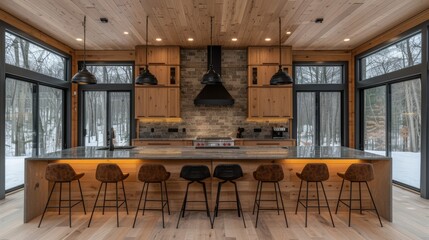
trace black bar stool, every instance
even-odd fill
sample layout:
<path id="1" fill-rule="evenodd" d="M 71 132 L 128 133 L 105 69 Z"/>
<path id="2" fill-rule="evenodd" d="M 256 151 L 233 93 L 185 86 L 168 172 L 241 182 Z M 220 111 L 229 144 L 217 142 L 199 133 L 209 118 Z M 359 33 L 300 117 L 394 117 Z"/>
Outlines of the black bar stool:
<path id="1" fill-rule="evenodd" d="M 46 180 L 51 182 L 55 182 L 50 193 L 43 213 L 38 226 L 40 228 L 41 223 L 48 208 L 58 208 L 58 214 L 61 215 L 61 208 L 69 208 L 69 227 L 71 227 L 71 208 L 82 202 L 85 215 L 86 211 L 82 191 L 81 187 L 80 180 L 84 175 L 84 173 L 77 174 L 74 170 L 69 164 L 65 163 L 49 163 L 46 169 L 45 176 Z M 61 184 L 60 185 L 59 198 L 59 203 L 58 207 L 50 207 L 49 204 L 51 197 L 57 183 Z M 81 198 L 80 200 L 71 200 L 71 182 L 77 180 L 78 182 Z M 68 183 L 69 192 L 69 196 L 68 200 L 63 200 L 62 197 L 62 183 Z M 68 206 L 61 207 L 61 203 L 64 201 L 68 201 L 69 202 Z M 72 205 L 72 201 L 76 202 Z"/>
<path id="2" fill-rule="evenodd" d="M 335 227 L 334 223 L 327 198 L 326 194 L 324 189 L 323 182 L 329 179 L 329 173 L 327 165 L 323 163 L 310 163 L 305 165 L 305 166 L 301 173 L 295 173 L 301 180 L 299 192 L 297 202 L 295 214 L 297 214 L 298 208 L 300 203 L 305 209 L 305 227 L 307 227 L 307 218 L 308 208 L 313 208 L 317 207 L 320 215 L 320 208 L 325 207 L 327 208 L 330 216 L 333 227 Z M 316 199 L 308 199 L 308 185 L 312 182 L 316 183 L 316 187 L 317 197 Z M 326 202 L 326 206 L 320 206 L 320 200 L 319 195 L 318 182 L 321 185 Z M 306 195 L 305 199 L 300 198 L 302 187 L 303 181 L 306 181 Z M 309 206 L 308 201 L 317 201 L 317 206 Z M 302 201 L 300 200 L 305 200 L 305 205 Z"/>
<path id="3" fill-rule="evenodd" d="M 219 204 L 221 202 L 236 202 L 237 208 L 238 217 L 242 216 L 244 226 L 246 229 L 246 225 L 239 197 L 237 187 L 235 180 L 243 176 L 243 172 L 241 167 L 237 164 L 221 164 L 215 167 L 213 176 L 223 181 L 218 183 L 218 186 L 216 200 L 215 210 L 212 223 L 214 226 L 214 219 L 218 216 Z M 236 201 L 220 201 L 220 197 L 221 189 L 222 185 L 227 182 L 230 182 L 234 184 L 235 189 Z M 235 210 L 234 208 L 229 210 Z M 229 209 L 224 209 L 227 210 Z"/>
<path id="4" fill-rule="evenodd" d="M 277 210 L 279 216 L 281 210 L 283 211 L 286 224 L 288 228 L 288 224 L 281 192 L 279 182 L 284 179 L 284 173 L 281 165 L 275 164 L 270 165 L 260 165 L 253 173 L 254 178 L 258 181 L 253 210 L 253 215 L 257 206 L 257 216 L 256 218 L 255 229 L 257 226 L 259 214 L 259 210 Z M 275 195 L 276 199 L 272 200 L 264 199 L 266 200 L 261 200 L 262 191 L 263 183 L 273 183 L 275 190 Z M 275 201 L 277 206 L 278 207 L 274 209 L 260 208 L 260 203 L 263 201 Z M 279 204 L 278 195 L 280 196 L 280 201 L 283 208 L 279 208 Z M 278 194 L 277 192 L 278 189 Z M 259 193 L 259 198 L 258 196 Z"/>
<path id="5" fill-rule="evenodd" d="M 210 172 L 208 167 L 204 165 L 184 165 L 181 170 L 180 177 L 185 179 L 189 181 L 187 185 L 185 196 L 179 216 L 176 228 L 178 228 L 181 216 L 183 218 L 185 214 L 187 201 L 188 202 L 205 202 L 207 215 L 209 217 L 211 226 L 213 229 L 209 208 L 207 197 L 206 187 L 205 182 L 201 182 L 204 180 L 210 177 L 211 177 Z M 189 187 L 189 185 L 195 182 L 196 182 L 202 185 L 205 199 L 205 201 L 191 201 L 187 200 Z M 190 211 L 205 211 L 203 210 L 187 210 Z"/>
<path id="6" fill-rule="evenodd" d="M 141 193 L 133 225 L 134 229 L 139 210 L 143 211 L 143 216 L 145 210 L 160 210 L 162 213 L 162 218 L 163 228 L 165 227 L 164 222 L 164 207 L 167 206 L 169 216 L 170 215 L 170 211 L 168 199 L 168 195 L 166 182 L 169 178 L 171 174 L 167 172 L 164 166 L 160 164 L 143 164 L 140 168 L 138 175 L 138 179 L 143 182 L 144 182 Z M 155 183 L 160 184 L 161 193 L 160 195 L 160 199 L 147 199 L 147 196 L 150 183 Z M 161 208 L 157 209 L 146 209 L 146 201 L 157 201 L 161 202 Z M 144 200 L 143 208 L 140 209 L 140 204 L 146 187 L 146 192 Z M 166 199 L 165 201 L 164 198 L 163 183 L 164 184 Z"/>
<path id="7" fill-rule="evenodd" d="M 337 173 L 337 175 L 343 179 L 337 204 L 335 213 L 337 214 L 338 208 L 340 202 L 349 208 L 349 222 L 348 226 L 350 227 L 351 223 L 351 210 L 360 210 L 361 215 L 363 210 L 374 210 L 376 213 L 380 223 L 381 227 L 383 227 L 383 225 L 377 209 L 371 192 L 369 187 L 368 182 L 374 179 L 374 172 L 372 164 L 368 163 L 354 163 L 356 164 L 351 164 L 348 168 L 345 173 Z M 361 183 L 365 182 L 374 208 L 366 209 L 362 209 L 362 204 Z M 350 181 L 350 194 L 349 199 L 341 199 L 341 196 L 345 180 Z M 353 183 L 359 183 L 359 199 L 352 199 L 352 187 Z M 360 208 L 356 209 L 352 209 L 352 201 L 359 201 Z M 344 201 L 348 201 L 348 205 L 346 202 Z"/>
<path id="8" fill-rule="evenodd" d="M 97 165 L 96 174 L 96 179 L 101 182 L 100 186 L 94 205 L 88 225 L 90 227 L 95 208 L 102 208 L 102 214 L 104 214 L 105 207 L 115 207 L 116 209 L 117 223 L 117 227 L 119 227 L 119 215 L 118 210 L 124 203 L 125 205 L 128 216 L 128 211 L 127 202 L 123 180 L 125 180 L 129 175 L 129 173 L 124 174 L 121 170 L 117 164 L 111 163 L 101 163 Z M 106 200 L 107 184 L 110 183 L 115 183 L 116 190 L 115 199 L 110 199 Z M 98 197 L 99 197 L 101 189 L 104 183 L 105 184 L 103 206 L 97 206 Z M 119 205 L 118 186 L 118 182 L 121 182 L 123 191 L 124 198 Z M 116 201 L 116 206 L 105 206 L 106 201 Z"/>

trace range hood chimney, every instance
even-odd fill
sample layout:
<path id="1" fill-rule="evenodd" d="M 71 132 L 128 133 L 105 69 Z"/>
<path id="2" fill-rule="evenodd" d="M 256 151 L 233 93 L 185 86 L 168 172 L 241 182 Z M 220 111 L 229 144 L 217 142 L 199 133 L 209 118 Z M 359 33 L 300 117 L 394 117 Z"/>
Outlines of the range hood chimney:
<path id="1" fill-rule="evenodd" d="M 227 90 L 223 85 L 221 81 L 217 82 L 207 83 L 200 92 L 194 100 L 194 103 L 197 107 L 198 105 L 219 106 L 230 106 L 234 104 L 234 100 Z M 208 46 L 208 62 L 207 60 L 209 72 L 210 70 L 210 65 L 212 65 L 215 72 L 220 74 L 221 70 L 221 46 Z"/>

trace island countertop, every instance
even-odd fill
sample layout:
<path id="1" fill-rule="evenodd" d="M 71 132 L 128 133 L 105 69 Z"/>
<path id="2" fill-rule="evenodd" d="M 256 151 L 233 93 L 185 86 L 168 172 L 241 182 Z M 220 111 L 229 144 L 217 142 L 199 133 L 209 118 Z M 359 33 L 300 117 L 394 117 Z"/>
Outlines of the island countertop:
<path id="1" fill-rule="evenodd" d="M 96 150 L 100 147 L 79 147 L 67 149 L 34 157 L 25 158 L 28 160 L 49 160 L 72 159 L 143 159 L 154 160 L 158 159 L 163 160 L 167 159 L 171 160 L 196 159 L 209 159 L 213 160 L 222 159 L 252 159 L 256 160 L 303 159 L 351 159 L 374 160 L 391 160 L 391 158 L 362 151 L 345 147 L 317 147 L 313 146 L 309 147 L 303 146 L 292 147 L 264 146 L 241 146 L 237 149 L 196 149 L 195 147 L 171 146 L 166 147 L 154 146 L 144 146 L 131 149 L 123 149 L 111 151 L 107 150 Z"/>

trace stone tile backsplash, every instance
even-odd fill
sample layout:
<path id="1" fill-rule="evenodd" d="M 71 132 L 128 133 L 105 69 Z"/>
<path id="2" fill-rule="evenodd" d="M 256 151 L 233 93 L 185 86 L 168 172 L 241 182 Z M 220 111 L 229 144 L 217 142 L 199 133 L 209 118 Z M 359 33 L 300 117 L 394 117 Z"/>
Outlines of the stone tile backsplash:
<path id="1" fill-rule="evenodd" d="M 193 102 L 195 97 L 199 93 L 203 86 L 200 82 L 203 75 L 207 70 L 207 49 L 181 49 L 181 85 L 180 89 L 181 93 L 181 112 L 182 122 L 178 123 L 152 123 L 140 122 L 140 127 L 139 138 L 183 138 L 200 136 L 223 137 L 229 136 L 235 138 L 238 127 L 243 127 L 245 130 L 242 137 L 249 138 L 271 138 L 271 126 L 287 126 L 287 123 L 262 123 L 246 122 L 247 114 L 247 49 L 222 49 L 222 71 L 221 75 L 226 88 L 235 100 L 235 104 L 229 107 L 195 106 Z M 178 132 L 168 132 L 168 128 L 178 128 Z M 261 128 L 261 133 L 254 133 L 254 128 Z M 181 130 L 186 128 L 186 134 Z M 154 132 L 150 132 L 153 127 Z"/>

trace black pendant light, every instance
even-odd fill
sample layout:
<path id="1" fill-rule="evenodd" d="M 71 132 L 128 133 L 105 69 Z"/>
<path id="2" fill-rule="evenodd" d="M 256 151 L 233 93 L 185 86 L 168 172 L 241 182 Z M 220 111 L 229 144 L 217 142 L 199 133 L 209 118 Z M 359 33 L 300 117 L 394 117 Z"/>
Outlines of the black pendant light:
<path id="1" fill-rule="evenodd" d="M 147 55 L 148 49 L 148 17 L 147 15 L 146 22 L 146 46 L 145 50 L 146 58 L 146 65 L 145 69 L 142 70 L 139 75 L 135 80 L 136 85 L 137 84 L 144 85 L 157 85 L 158 83 L 158 82 L 155 76 L 149 72 L 148 65 L 148 59 Z"/>
<path id="2" fill-rule="evenodd" d="M 291 77 L 285 72 L 282 70 L 281 61 L 281 18 L 279 17 L 279 59 L 279 69 L 272 77 L 270 81 L 270 85 L 278 85 L 289 84 L 293 83 L 293 81 Z"/>
<path id="3" fill-rule="evenodd" d="M 86 65 L 86 16 L 84 16 L 84 20 L 83 24 L 84 28 L 84 40 L 83 38 L 84 44 L 84 59 L 82 69 L 72 77 L 72 81 L 73 83 L 82 84 L 96 84 L 97 82 L 97 80 L 95 76 L 87 70 Z"/>
<path id="4" fill-rule="evenodd" d="M 222 80 L 219 74 L 214 71 L 212 61 L 213 56 L 212 45 L 213 47 L 212 39 L 212 35 L 213 29 L 212 31 L 213 21 L 213 16 L 211 16 L 211 35 L 210 39 L 211 43 L 210 48 L 210 63 L 209 70 L 204 74 L 202 79 L 201 82 L 203 84 L 218 84 L 222 83 Z"/>

